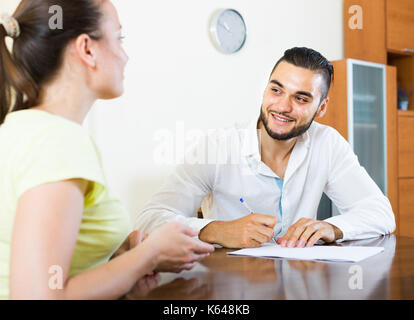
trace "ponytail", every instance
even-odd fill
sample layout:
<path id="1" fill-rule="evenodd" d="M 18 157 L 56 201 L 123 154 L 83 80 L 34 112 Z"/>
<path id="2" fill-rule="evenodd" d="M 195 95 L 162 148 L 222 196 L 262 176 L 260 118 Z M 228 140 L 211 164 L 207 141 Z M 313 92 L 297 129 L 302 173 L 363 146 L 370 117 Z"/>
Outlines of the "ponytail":
<path id="1" fill-rule="evenodd" d="M 101 0 L 22 0 L 13 15 L 13 20 L 19 29 L 17 33 L 6 31 L 4 25 L 0 23 L 0 126 L 9 112 L 27 109 L 42 103 L 39 99 L 42 87 L 57 74 L 63 61 L 63 53 L 70 41 L 75 39 L 82 34 L 88 34 L 92 39 L 99 40 L 102 36 L 100 30 L 100 26 L 102 14 L 100 8 Z M 49 27 L 49 8 L 56 5 L 62 8 L 64 29 L 58 29 L 54 30 Z M 14 37 L 12 54 L 7 48 L 5 39 L 7 35 Z"/>
<path id="2" fill-rule="evenodd" d="M 36 104 L 38 96 L 38 87 L 31 77 L 15 60 L 12 54 L 10 53 L 6 44 L 6 36 L 8 35 L 3 25 L 0 23 L 0 125 L 4 122 L 5 118 L 10 111 L 11 110 L 15 111 L 25 109 Z"/>
<path id="3" fill-rule="evenodd" d="M 8 52 L 6 53 L 7 50 L 5 42 L 6 32 L 3 26 L 0 23 L 0 125 L 3 123 L 6 116 L 9 111 L 11 104 L 10 102 L 11 100 L 10 88 L 7 82 L 8 78 L 6 74 L 6 63 Z"/>

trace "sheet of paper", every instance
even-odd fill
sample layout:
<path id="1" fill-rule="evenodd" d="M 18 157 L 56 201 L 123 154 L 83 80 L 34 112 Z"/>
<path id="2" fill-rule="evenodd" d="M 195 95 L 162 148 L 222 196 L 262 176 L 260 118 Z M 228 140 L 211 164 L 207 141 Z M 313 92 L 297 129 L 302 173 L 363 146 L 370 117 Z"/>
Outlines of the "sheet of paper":
<path id="1" fill-rule="evenodd" d="M 284 248 L 276 244 L 266 244 L 258 248 L 253 248 L 243 249 L 226 253 L 230 255 L 278 258 L 294 259 L 301 260 L 318 260 L 344 262 L 358 262 L 379 253 L 383 251 L 383 247 L 350 246 L 315 246 L 308 248 Z"/>

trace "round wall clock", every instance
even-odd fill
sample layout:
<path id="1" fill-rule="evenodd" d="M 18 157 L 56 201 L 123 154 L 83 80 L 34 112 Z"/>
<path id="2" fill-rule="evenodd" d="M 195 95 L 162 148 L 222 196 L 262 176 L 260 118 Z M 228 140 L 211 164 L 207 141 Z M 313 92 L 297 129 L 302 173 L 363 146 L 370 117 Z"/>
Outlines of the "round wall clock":
<path id="1" fill-rule="evenodd" d="M 229 54 L 235 53 L 241 50 L 245 43 L 247 35 L 247 31 L 245 22 L 241 14 L 237 11 L 233 9 L 224 9 L 216 12 L 213 16 L 211 20 L 210 31 L 210 35 L 213 43 L 218 50 L 224 53 Z"/>

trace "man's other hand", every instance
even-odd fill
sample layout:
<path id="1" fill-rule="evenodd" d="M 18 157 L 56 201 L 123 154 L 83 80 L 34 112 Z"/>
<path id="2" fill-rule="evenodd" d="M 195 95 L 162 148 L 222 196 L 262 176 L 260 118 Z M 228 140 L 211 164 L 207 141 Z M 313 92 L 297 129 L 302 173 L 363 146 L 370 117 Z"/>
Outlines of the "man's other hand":
<path id="1" fill-rule="evenodd" d="M 328 243 L 332 242 L 343 237 L 342 231 L 340 229 L 333 225 L 324 221 L 322 221 L 306 218 L 300 218 L 297 222 L 290 226 L 285 235 L 277 239 L 277 243 L 283 247 L 287 247 L 291 248 L 296 247 L 302 248 L 306 246 L 307 247 L 312 247 L 318 240 L 322 240 Z"/>

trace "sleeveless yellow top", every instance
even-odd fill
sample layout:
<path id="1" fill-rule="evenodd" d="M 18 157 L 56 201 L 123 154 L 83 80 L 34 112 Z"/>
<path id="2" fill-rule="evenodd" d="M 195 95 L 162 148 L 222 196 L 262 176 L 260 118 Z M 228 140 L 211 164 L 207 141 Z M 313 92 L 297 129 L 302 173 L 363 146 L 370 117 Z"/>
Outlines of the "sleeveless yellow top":
<path id="1" fill-rule="evenodd" d="M 18 199 L 25 191 L 42 184 L 76 178 L 91 181 L 93 186 L 85 197 L 84 210 L 75 248 L 71 262 L 69 277 L 107 262 L 132 229 L 130 218 L 119 200 L 112 198 L 108 190 L 98 149 L 86 130 L 79 124 L 43 111 L 29 109 L 10 113 L 0 128 L 0 299 L 9 299 L 9 279 L 10 249 L 13 225 Z M 44 230 L 53 237 L 55 232 L 59 231 Z"/>

